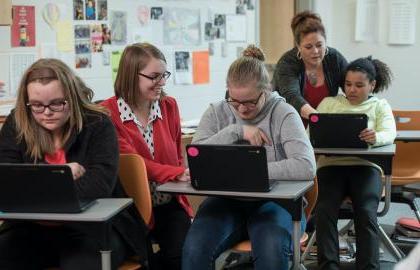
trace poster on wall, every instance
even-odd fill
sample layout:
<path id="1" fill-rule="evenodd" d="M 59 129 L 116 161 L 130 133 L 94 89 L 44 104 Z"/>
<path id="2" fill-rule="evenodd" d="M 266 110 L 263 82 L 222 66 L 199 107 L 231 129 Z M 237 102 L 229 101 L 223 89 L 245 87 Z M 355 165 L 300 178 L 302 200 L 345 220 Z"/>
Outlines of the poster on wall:
<path id="1" fill-rule="evenodd" d="M 83 1 L 81 0 L 73 0 L 73 19 L 76 20 L 84 20 L 84 16 Z"/>
<path id="2" fill-rule="evenodd" d="M 86 0 L 85 5 L 85 10 L 86 20 L 95 20 L 96 18 L 96 6 L 95 1 L 91 0 Z"/>
<path id="3" fill-rule="evenodd" d="M 108 18 L 108 9 L 107 0 L 98 0 L 98 20 L 107 20 Z"/>
<path id="4" fill-rule="evenodd" d="M 207 51 L 196 51 L 192 53 L 193 65 L 193 83 L 196 84 L 205 84 L 209 83 L 209 52 Z"/>
<path id="5" fill-rule="evenodd" d="M 127 12 L 119 11 L 111 11 L 110 26 L 112 35 L 111 36 L 111 41 L 113 45 L 125 45 L 127 42 Z"/>
<path id="6" fill-rule="evenodd" d="M 91 66 L 91 55 L 92 49 L 91 44 L 91 34 L 89 25 L 75 25 L 74 27 L 75 47 L 75 66 L 77 69 L 80 68 L 90 68 Z"/>
<path id="7" fill-rule="evenodd" d="M 175 84 L 192 84 L 193 82 L 192 62 L 191 55 L 189 51 L 176 51 L 175 54 Z"/>
<path id="8" fill-rule="evenodd" d="M 388 34 L 388 43 L 398 45 L 410 45 L 415 43 L 416 24 L 417 4 L 415 0 L 389 0 L 389 6 L 390 14 Z"/>
<path id="9" fill-rule="evenodd" d="M 11 47 L 31 47 L 35 46 L 35 6 L 13 6 L 13 20 L 11 28 Z"/>
<path id="10" fill-rule="evenodd" d="M 164 43 L 168 45 L 199 45 L 201 41 L 200 30 L 200 9 L 192 9 L 172 8 L 170 9 L 165 9 L 164 24 Z"/>

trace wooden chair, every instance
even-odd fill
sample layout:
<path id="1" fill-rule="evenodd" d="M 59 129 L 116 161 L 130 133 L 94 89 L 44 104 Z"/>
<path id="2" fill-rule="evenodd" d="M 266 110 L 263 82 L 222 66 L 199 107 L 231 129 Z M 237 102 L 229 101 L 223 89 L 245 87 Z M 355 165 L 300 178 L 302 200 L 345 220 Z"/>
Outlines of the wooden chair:
<path id="1" fill-rule="evenodd" d="M 411 142 L 409 143 L 398 141 L 396 143 L 396 154 L 393 160 L 392 181 L 392 185 L 405 185 L 413 183 L 420 182 L 420 159 L 414 158 L 418 155 L 420 148 L 420 142 Z M 397 130 L 420 130 L 420 111 L 393 111 L 394 116 L 396 121 Z"/>
<path id="2" fill-rule="evenodd" d="M 119 163 L 119 177 L 122 185 L 128 197 L 133 199 L 136 209 L 144 220 L 145 224 L 149 225 L 152 217 L 152 204 L 148 181 L 146 168 L 142 157 L 135 154 L 120 154 Z M 134 257 L 125 261 L 117 270 L 136 270 L 142 268 L 137 259 Z M 49 268 L 46 270 L 55 270 L 60 268 Z"/>
<path id="3" fill-rule="evenodd" d="M 420 142 L 410 142 L 396 141 L 396 153 L 393 160 L 392 179 L 392 188 L 393 186 L 391 201 L 405 203 L 409 205 L 415 213 L 419 221 L 420 219 L 419 207 L 415 201 L 416 195 L 420 194 L 420 159 L 416 158 L 420 150 Z M 400 111 L 394 110 L 393 112 L 396 122 L 397 130 L 420 130 L 420 111 Z"/>
<path id="4" fill-rule="evenodd" d="M 136 154 L 120 154 L 119 165 L 119 177 L 122 185 L 128 197 L 133 199 L 136 209 L 143 219 L 146 225 L 150 225 L 152 218 L 152 203 L 147 175 L 146 167 L 143 158 Z M 134 260 L 125 261 L 123 265 L 119 267 L 119 270 L 133 270 L 140 269 L 141 265 Z"/>
<path id="5" fill-rule="evenodd" d="M 146 169 L 144 161 L 142 157 L 136 154 L 120 154 L 119 169 L 119 177 L 122 185 L 127 195 L 133 199 L 136 208 L 138 212 L 142 217 L 146 225 L 148 225 L 151 223 L 152 215 L 152 203 Z"/>
<path id="6" fill-rule="evenodd" d="M 318 194 L 318 184 L 316 176 L 314 179 L 314 184 L 312 188 L 308 191 L 306 192 L 305 197 L 308 202 L 307 206 L 304 210 L 307 221 L 309 219 L 314 208 L 315 207 Z M 252 250 L 252 246 L 250 240 L 246 240 L 237 244 L 233 247 L 231 249 L 232 253 L 244 253 L 249 255 L 250 256 Z M 308 235 L 305 233 L 301 236 L 300 243 L 302 247 L 304 244 L 308 239 Z"/>

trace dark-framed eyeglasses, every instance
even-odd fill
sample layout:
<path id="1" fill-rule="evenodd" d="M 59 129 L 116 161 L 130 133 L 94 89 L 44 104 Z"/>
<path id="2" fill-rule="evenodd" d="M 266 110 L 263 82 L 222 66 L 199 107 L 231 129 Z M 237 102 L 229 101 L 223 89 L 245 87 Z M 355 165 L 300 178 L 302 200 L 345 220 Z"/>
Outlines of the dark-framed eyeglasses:
<path id="1" fill-rule="evenodd" d="M 257 98 L 253 100 L 241 101 L 236 100 L 228 96 L 226 99 L 226 101 L 236 109 L 241 105 L 242 105 L 249 109 L 255 109 L 260 99 L 263 94 L 263 92 L 261 92 Z"/>
<path id="2" fill-rule="evenodd" d="M 137 74 L 151 80 L 153 83 L 157 83 L 161 81 L 163 79 L 167 80 L 170 77 L 171 73 L 172 72 L 166 71 L 165 72 L 158 74 L 155 76 L 154 77 L 146 75 L 142 73 L 139 73 Z"/>
<path id="3" fill-rule="evenodd" d="M 35 103 L 27 103 L 26 106 L 28 106 L 31 110 L 32 112 L 37 113 L 43 113 L 47 107 L 48 107 L 50 111 L 55 112 L 62 112 L 67 102 L 66 100 L 61 100 L 59 101 L 54 101 L 47 105 L 45 105 L 41 103 L 33 102 Z"/>

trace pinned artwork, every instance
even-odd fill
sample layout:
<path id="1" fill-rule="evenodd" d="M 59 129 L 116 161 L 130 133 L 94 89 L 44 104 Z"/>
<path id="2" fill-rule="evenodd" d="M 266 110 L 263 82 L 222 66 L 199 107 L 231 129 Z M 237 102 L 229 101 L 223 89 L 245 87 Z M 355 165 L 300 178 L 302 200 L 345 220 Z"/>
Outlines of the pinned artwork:
<path id="1" fill-rule="evenodd" d="M 13 20 L 11 28 L 11 43 L 12 47 L 34 47 L 36 43 L 35 40 L 36 37 L 35 32 L 35 6 L 13 6 Z"/>
<path id="2" fill-rule="evenodd" d="M 112 35 L 111 37 L 111 41 L 113 45 L 126 45 L 127 41 L 127 12 L 119 11 L 111 11 L 111 17 L 110 26 Z"/>
<path id="3" fill-rule="evenodd" d="M 145 6 L 138 6 L 137 11 L 137 18 L 140 24 L 141 25 L 143 26 L 148 24 L 151 14 L 150 16 L 150 11 L 149 7 Z"/>
<path id="4" fill-rule="evenodd" d="M 60 18 L 60 12 L 59 8 L 56 4 L 52 3 L 47 3 L 44 7 L 42 11 L 42 16 L 44 20 L 51 28 L 51 29 L 55 29 L 55 27 Z"/>

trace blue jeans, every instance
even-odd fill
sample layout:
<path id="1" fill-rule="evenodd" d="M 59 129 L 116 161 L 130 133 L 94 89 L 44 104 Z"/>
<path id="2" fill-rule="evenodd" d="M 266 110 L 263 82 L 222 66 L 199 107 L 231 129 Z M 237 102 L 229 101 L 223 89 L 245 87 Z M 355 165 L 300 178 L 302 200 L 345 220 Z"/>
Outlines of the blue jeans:
<path id="1" fill-rule="evenodd" d="M 288 264 L 292 249 L 292 242 L 291 238 L 293 226 L 291 216 L 289 212 L 276 203 L 268 201 L 243 201 L 224 198 L 208 198 L 201 205 L 199 210 L 187 235 L 183 250 L 182 265 L 182 270 L 190 270 L 203 269 L 213 270 L 215 267 L 215 260 L 220 254 L 242 240 L 249 238 L 252 245 L 252 254 L 255 270 L 288 269 Z M 302 215 L 301 230 L 303 233 L 306 223 L 304 216 Z"/>

